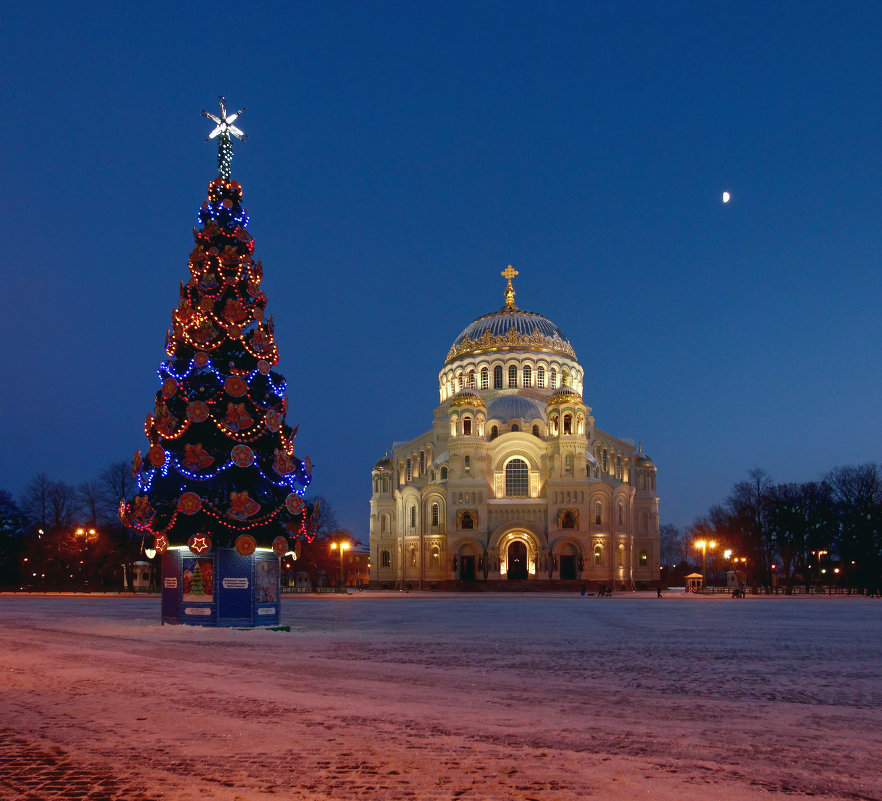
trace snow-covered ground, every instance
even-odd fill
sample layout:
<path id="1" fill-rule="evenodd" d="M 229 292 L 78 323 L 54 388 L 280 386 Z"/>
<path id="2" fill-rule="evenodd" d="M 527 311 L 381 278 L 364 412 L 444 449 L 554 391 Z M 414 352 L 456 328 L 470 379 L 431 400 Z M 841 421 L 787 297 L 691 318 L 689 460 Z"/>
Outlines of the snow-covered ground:
<path id="1" fill-rule="evenodd" d="M 0 597 L 0 799 L 275 799 L 562 799 L 751 800 L 783 794 L 829 799 L 882 799 L 882 600 L 849 598 L 750 598 L 626 595 L 601 600 L 559 595 L 360 594 L 284 599 L 283 620 L 292 632 L 207 630 L 159 625 L 159 600 L 152 598 Z"/>

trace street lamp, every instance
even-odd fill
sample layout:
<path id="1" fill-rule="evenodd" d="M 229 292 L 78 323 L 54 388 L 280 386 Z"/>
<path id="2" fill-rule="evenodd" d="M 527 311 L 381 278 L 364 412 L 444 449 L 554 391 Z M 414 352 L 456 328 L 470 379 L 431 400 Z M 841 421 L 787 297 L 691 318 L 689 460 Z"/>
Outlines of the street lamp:
<path id="1" fill-rule="evenodd" d="M 339 584 L 341 587 L 345 587 L 344 567 L 344 555 L 345 551 L 350 550 L 351 544 L 346 541 L 340 541 L 338 542 L 332 542 L 330 546 L 331 550 L 335 550 L 339 549 L 340 555 L 340 575 Z"/>
<path id="2" fill-rule="evenodd" d="M 706 578 L 706 558 L 708 549 L 714 549 L 718 544 L 712 540 L 699 540 L 694 543 L 695 547 L 701 550 L 702 554 L 702 585 L 705 589 L 707 585 Z"/>

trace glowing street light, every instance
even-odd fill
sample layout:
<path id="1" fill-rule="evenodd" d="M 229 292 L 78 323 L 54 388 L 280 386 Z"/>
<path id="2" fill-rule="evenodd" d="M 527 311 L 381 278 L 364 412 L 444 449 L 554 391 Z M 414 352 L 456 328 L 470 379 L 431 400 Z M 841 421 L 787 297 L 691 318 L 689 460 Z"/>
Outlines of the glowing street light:
<path id="1" fill-rule="evenodd" d="M 706 587 L 707 584 L 706 579 L 706 558 L 708 549 L 714 549 L 718 544 L 712 540 L 697 540 L 694 544 L 696 548 L 700 549 L 702 553 L 702 586 Z"/>
<path id="2" fill-rule="evenodd" d="M 331 550 L 335 550 L 339 549 L 340 555 L 340 578 L 339 583 L 341 587 L 345 587 L 344 566 L 344 553 L 351 548 L 351 544 L 347 541 L 340 541 L 338 542 L 332 542 L 330 545 Z"/>

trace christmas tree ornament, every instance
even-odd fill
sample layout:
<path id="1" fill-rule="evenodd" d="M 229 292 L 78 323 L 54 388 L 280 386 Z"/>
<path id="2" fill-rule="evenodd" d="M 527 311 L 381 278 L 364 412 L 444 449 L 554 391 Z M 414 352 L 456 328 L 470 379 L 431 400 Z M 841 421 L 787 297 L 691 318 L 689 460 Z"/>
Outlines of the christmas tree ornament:
<path id="1" fill-rule="evenodd" d="M 202 422 L 208 418 L 209 414 L 209 407 L 204 401 L 194 401 L 188 404 L 186 413 L 189 420 L 193 422 Z"/>
<path id="2" fill-rule="evenodd" d="M 132 477 L 136 478 L 141 471 L 143 464 L 140 448 L 134 452 L 132 465 L 131 472 Z"/>
<path id="3" fill-rule="evenodd" d="M 197 443 L 193 444 L 185 443 L 184 448 L 184 454 L 182 461 L 183 466 L 194 472 L 206 469 L 212 465 L 215 461 L 213 457 L 205 451 L 201 443 Z"/>
<path id="4" fill-rule="evenodd" d="M 268 375 L 270 371 L 270 367 L 269 363 L 265 360 L 259 360 L 257 364 L 257 368 L 260 373 L 264 375 Z"/>
<path id="5" fill-rule="evenodd" d="M 228 394 L 233 397 L 242 397 L 248 392 L 248 386 L 244 380 L 237 376 L 230 376 L 225 383 L 225 389 Z"/>
<path id="6" fill-rule="evenodd" d="M 241 521 L 255 515 L 260 511 L 260 507 L 249 495 L 248 490 L 240 492 L 230 492 L 230 506 L 226 513 L 232 518 Z"/>
<path id="7" fill-rule="evenodd" d="M 242 556 L 249 556 L 254 553 L 257 547 L 257 543 L 254 537 L 248 534 L 242 534 L 235 540 L 235 550 Z"/>
<path id="8" fill-rule="evenodd" d="M 248 446 L 242 445 L 238 445 L 231 450 L 231 460 L 237 467 L 244 468 L 250 467 L 253 463 L 254 459 L 253 451 Z"/>
<path id="9" fill-rule="evenodd" d="M 281 415 L 276 411 L 270 408 L 265 415 L 265 426 L 268 431 L 273 433 L 278 432 L 281 426 Z"/>
<path id="10" fill-rule="evenodd" d="M 159 554 L 163 554 L 168 549 L 169 545 L 168 537 L 164 533 L 160 533 L 154 536 L 154 549 Z"/>
<path id="11" fill-rule="evenodd" d="M 300 496 L 295 493 L 290 493 L 286 499 L 286 509 L 293 515 L 298 515 L 302 513 L 305 507 L 305 504 L 301 496 Z"/>
<path id="12" fill-rule="evenodd" d="M 283 557 L 288 550 L 288 541 L 286 537 L 279 536 L 274 539 L 271 547 L 276 556 L 280 558 Z"/>
<path id="13" fill-rule="evenodd" d="M 210 551 L 212 544 L 211 538 L 206 534 L 199 533 L 190 537 L 188 541 L 188 548 L 195 554 L 200 555 Z"/>
<path id="14" fill-rule="evenodd" d="M 153 445 L 148 451 L 148 461 L 155 467 L 160 468 L 165 464 L 166 458 L 165 452 L 161 446 L 157 445 Z"/>
<path id="15" fill-rule="evenodd" d="M 195 515 L 202 509 L 202 502 L 200 496 L 194 492 L 187 492 L 181 493 L 176 510 L 187 515 Z"/>

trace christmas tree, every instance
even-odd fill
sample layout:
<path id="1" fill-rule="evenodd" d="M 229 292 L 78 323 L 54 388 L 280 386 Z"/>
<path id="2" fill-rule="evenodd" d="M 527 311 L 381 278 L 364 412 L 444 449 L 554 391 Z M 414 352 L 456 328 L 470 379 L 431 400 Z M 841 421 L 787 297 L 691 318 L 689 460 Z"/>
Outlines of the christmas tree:
<path id="1" fill-rule="evenodd" d="M 162 554 L 170 544 L 188 544 L 194 553 L 206 553 L 214 546 L 233 547 L 246 556 L 258 546 L 271 546 L 280 556 L 289 546 L 287 535 L 306 534 L 303 494 L 311 476 L 311 463 L 294 457 L 295 430 L 286 424 L 287 402 L 285 378 L 273 369 L 279 362 L 272 317 L 266 318 L 266 297 L 261 287 L 262 263 L 253 259 L 254 241 L 250 233 L 240 185 L 230 178 L 231 136 L 245 138 L 233 123 L 244 109 L 228 116 L 221 97 L 221 117 L 202 112 L 217 124 L 209 139 L 219 137 L 219 176 L 208 184 L 208 196 L 197 214 L 201 228 L 194 230 L 195 246 L 189 258 L 190 279 L 180 286 L 180 296 L 166 340 L 167 359 L 158 368 L 160 388 L 144 428 L 150 444 L 145 456 L 136 450 L 131 473 L 138 478 L 139 491 L 129 504 L 121 504 L 121 516 L 130 526 L 155 536 L 155 549 Z"/>
<path id="2" fill-rule="evenodd" d="M 198 595 L 202 595 L 204 591 L 203 588 L 202 575 L 200 567 L 197 561 L 194 567 L 193 572 L 193 576 L 190 591 L 191 594 Z"/>

